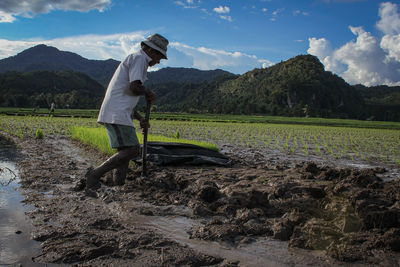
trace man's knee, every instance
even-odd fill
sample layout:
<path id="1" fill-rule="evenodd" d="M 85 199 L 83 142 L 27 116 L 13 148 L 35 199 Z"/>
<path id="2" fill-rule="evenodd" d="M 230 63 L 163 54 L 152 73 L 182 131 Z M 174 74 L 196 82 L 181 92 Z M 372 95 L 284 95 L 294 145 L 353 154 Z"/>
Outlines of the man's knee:
<path id="1" fill-rule="evenodd" d="M 129 159 L 127 160 L 134 158 L 138 156 L 140 152 L 140 145 L 136 145 L 138 146 L 128 147 L 127 147 L 119 149 L 119 154 L 125 159 Z"/>

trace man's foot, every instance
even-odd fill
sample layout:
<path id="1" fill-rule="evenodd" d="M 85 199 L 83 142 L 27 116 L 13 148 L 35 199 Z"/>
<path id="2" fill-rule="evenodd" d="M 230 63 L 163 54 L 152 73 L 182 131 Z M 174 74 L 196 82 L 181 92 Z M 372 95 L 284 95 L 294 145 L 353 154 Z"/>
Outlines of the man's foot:
<path id="1" fill-rule="evenodd" d="M 94 172 L 94 168 L 93 167 L 89 167 L 85 175 L 86 181 L 86 189 L 89 190 L 87 189 L 95 190 L 101 188 L 100 181 L 99 177 L 95 176 Z"/>
<path id="2" fill-rule="evenodd" d="M 89 197 L 96 198 L 98 198 L 98 194 L 95 190 L 86 188 L 85 191 L 85 195 Z"/>
<path id="3" fill-rule="evenodd" d="M 128 170 L 129 163 L 127 163 L 113 170 L 113 184 L 116 186 L 121 186 L 125 184 L 125 181 Z"/>
<path id="4" fill-rule="evenodd" d="M 117 186 L 121 186 L 125 184 L 125 179 L 126 173 L 125 175 L 120 173 L 118 170 L 114 170 L 113 173 L 113 185 Z"/>
<path id="5" fill-rule="evenodd" d="M 84 178 L 82 178 L 76 182 L 71 189 L 71 191 L 76 191 L 76 192 L 84 190 L 86 186 L 86 179 Z"/>

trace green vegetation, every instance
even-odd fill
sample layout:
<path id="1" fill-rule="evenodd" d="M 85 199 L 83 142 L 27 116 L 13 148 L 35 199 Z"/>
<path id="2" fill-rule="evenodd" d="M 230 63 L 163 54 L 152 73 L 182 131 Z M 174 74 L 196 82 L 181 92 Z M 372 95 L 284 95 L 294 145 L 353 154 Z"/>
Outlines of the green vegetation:
<path id="1" fill-rule="evenodd" d="M 55 102 L 58 108 L 64 108 L 68 106 L 70 108 L 99 108 L 105 91 L 103 86 L 86 75 L 82 73 L 69 71 L 34 71 L 25 73 L 15 72 L 0 73 L 0 105 L 6 107 L 43 108 L 49 108 L 51 103 Z"/>
<path id="2" fill-rule="evenodd" d="M 210 114 L 173 113 L 158 113 L 156 112 L 151 114 L 152 120 L 167 120 L 209 122 L 218 122 L 241 123 L 262 123 L 285 124 L 311 125 L 322 126 L 348 127 L 359 128 L 391 129 L 400 129 L 400 122 L 371 121 L 340 119 L 335 119 L 304 117 L 286 117 L 278 116 L 234 115 Z"/>
<path id="3" fill-rule="evenodd" d="M 355 120 L 343 119 L 332 119 L 307 117 L 288 117 L 276 116 L 246 115 L 235 115 L 213 114 L 198 114 L 188 113 L 152 112 L 151 117 L 152 121 L 158 120 L 169 121 L 167 120 L 178 121 L 220 122 L 239 123 L 262 123 L 285 124 L 307 125 L 311 125 L 360 128 L 387 129 L 400 129 L 400 122 L 372 121 Z M 53 116 L 58 117 L 92 118 L 97 118 L 98 114 L 98 109 L 56 109 Z M 36 110 L 25 108 L 12 108 L 0 107 L 0 114 L 26 116 L 49 116 L 49 109 L 40 109 Z"/>
<path id="4" fill-rule="evenodd" d="M 87 145 L 89 145 L 98 149 L 102 152 L 106 154 L 111 155 L 115 153 L 116 151 L 110 147 L 109 142 L 108 136 L 105 128 L 98 128 L 76 127 L 72 127 L 72 138 L 81 142 Z M 151 133 L 148 137 L 148 142 L 172 142 L 177 143 L 192 144 L 200 146 L 217 151 L 218 151 L 218 147 L 213 144 L 194 140 L 176 139 L 163 136 L 151 135 Z M 137 133 L 138 137 L 140 143 L 143 143 L 143 136 L 141 133 Z"/>
<path id="5" fill-rule="evenodd" d="M 207 141 L 211 141 L 219 146 L 226 144 L 239 148 L 251 148 L 260 149 L 266 153 L 283 153 L 289 155 L 298 155 L 307 157 L 312 156 L 322 157 L 326 159 L 332 159 L 355 160 L 365 162 L 381 162 L 387 164 L 393 164 L 400 165 L 400 131 L 388 129 L 377 129 L 342 127 L 336 127 L 305 125 L 270 124 L 252 123 L 231 123 L 209 122 L 179 121 L 153 121 L 151 125 L 151 133 L 166 136 L 174 136 L 178 128 L 182 138 Z"/>
<path id="6" fill-rule="evenodd" d="M 0 107 L 0 114 L 10 115 L 27 116 L 25 115 L 34 116 L 49 116 L 50 112 L 49 108 L 27 108 L 7 107 Z M 57 105 L 55 111 L 51 115 L 58 117 L 76 117 L 93 118 L 97 118 L 99 110 L 97 109 L 73 109 L 57 108 Z"/>
<path id="7" fill-rule="evenodd" d="M 254 148 L 260 150 L 266 155 L 280 153 L 286 155 L 290 161 L 290 156 L 313 157 L 335 160 L 339 159 L 351 162 L 376 162 L 391 165 L 400 165 L 400 129 L 383 129 L 340 127 L 289 124 L 225 122 L 177 120 L 152 120 L 151 124 L 149 141 L 182 142 L 186 139 L 201 145 L 199 142 L 213 143 L 220 147 L 226 145 L 239 149 L 244 148 Z M 91 132 L 96 138 L 90 137 L 86 139 L 94 140 L 101 139 L 97 137 L 102 135 L 108 148 L 108 138 L 102 126 L 96 123 L 94 118 L 73 118 L 29 116 L 8 116 L 2 115 L 0 119 L 0 131 L 21 138 L 35 138 L 37 129 L 41 130 L 44 136 L 59 135 L 71 136 L 73 125 L 84 129 L 85 134 Z M 179 131 L 179 139 L 175 138 Z M 152 139 L 154 135 L 156 139 Z"/>
<path id="8" fill-rule="evenodd" d="M 42 131 L 39 127 L 36 131 L 35 136 L 36 139 L 43 139 L 44 136 Z"/>

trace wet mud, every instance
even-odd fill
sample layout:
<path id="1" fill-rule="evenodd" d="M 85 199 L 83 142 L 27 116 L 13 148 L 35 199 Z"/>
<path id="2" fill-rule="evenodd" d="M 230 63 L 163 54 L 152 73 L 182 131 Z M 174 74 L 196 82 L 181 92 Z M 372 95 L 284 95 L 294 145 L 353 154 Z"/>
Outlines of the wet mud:
<path id="1" fill-rule="evenodd" d="M 17 141 L 23 157 L 19 164 L 21 181 L 25 202 L 36 208 L 28 213 L 34 227 L 31 238 L 41 242 L 42 252 L 34 257 L 35 262 L 70 264 L 76 266 L 256 266 L 264 265 L 285 266 L 400 266 L 400 177 L 386 177 L 390 170 L 386 167 L 360 169 L 318 164 L 314 162 L 266 161 L 255 154 L 245 156 L 227 148 L 224 153 L 233 159 L 232 167 L 194 166 L 173 166 L 163 167 L 148 165 L 148 177 L 142 177 L 136 165 L 132 163 L 126 184 L 122 186 L 107 185 L 110 177 L 104 177 L 103 185 L 91 198 L 82 191 L 73 191 L 72 187 L 83 175 L 87 168 L 104 160 L 104 156 L 61 136 L 40 140 Z"/>

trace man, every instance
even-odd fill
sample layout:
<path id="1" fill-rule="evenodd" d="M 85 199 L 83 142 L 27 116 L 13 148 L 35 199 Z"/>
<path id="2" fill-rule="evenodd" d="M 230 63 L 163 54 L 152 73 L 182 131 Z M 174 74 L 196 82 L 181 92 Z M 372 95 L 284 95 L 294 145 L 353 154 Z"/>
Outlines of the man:
<path id="1" fill-rule="evenodd" d="M 152 102 L 155 100 L 154 93 L 143 86 L 146 79 L 148 67 L 159 64 L 161 59 L 167 59 L 167 50 L 168 40 L 159 34 L 154 34 L 142 42 L 140 51 L 128 56 L 120 63 L 111 80 L 107 89 L 98 117 L 98 122 L 104 125 L 107 130 L 111 147 L 115 148 L 119 151 L 96 168 L 89 168 L 86 174 L 86 190 L 95 189 L 100 187 L 100 177 L 110 170 L 114 170 L 113 176 L 114 184 L 119 185 L 124 184 L 130 159 L 137 157 L 140 153 L 140 147 L 132 119 L 132 117 L 140 121 L 141 128 L 149 127 L 148 123 L 135 109 L 141 95 L 145 96 L 147 101 Z"/>
<path id="2" fill-rule="evenodd" d="M 56 103 L 52 102 L 50 108 L 50 113 L 54 113 L 55 111 L 55 104 Z"/>

